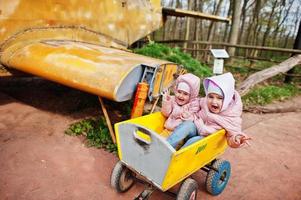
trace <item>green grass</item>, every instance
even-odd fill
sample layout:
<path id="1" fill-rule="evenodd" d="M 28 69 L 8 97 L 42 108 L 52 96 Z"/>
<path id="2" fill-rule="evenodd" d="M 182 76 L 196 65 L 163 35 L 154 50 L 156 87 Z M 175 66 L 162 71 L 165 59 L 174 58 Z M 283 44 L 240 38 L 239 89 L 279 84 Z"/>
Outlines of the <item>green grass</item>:
<path id="1" fill-rule="evenodd" d="M 166 60 L 182 65 L 187 71 L 192 73 L 200 77 L 204 77 L 211 76 L 212 74 L 211 69 L 207 66 L 201 63 L 195 59 L 190 56 L 192 55 L 183 52 L 178 48 L 171 48 L 165 45 L 156 43 L 150 43 L 142 48 L 133 50 L 134 52 L 135 53 L 155 58 Z"/>
<path id="2" fill-rule="evenodd" d="M 257 105 L 265 105 L 270 103 L 276 100 L 280 100 L 280 101 L 284 100 L 301 93 L 300 89 L 294 85 L 288 84 L 286 84 L 282 86 L 276 86 L 272 85 L 260 87 L 257 87 L 250 91 L 249 93 L 242 97 L 243 102 L 244 106 Z"/>
<path id="3" fill-rule="evenodd" d="M 85 119 L 81 121 L 71 124 L 67 130 L 66 129 L 65 134 L 72 136 L 77 136 L 82 135 L 86 137 L 85 144 L 89 147 L 103 148 L 104 149 L 110 152 L 116 153 L 117 151 L 117 147 L 113 142 L 106 124 L 105 120 L 102 116 L 101 118 L 95 118 Z"/>

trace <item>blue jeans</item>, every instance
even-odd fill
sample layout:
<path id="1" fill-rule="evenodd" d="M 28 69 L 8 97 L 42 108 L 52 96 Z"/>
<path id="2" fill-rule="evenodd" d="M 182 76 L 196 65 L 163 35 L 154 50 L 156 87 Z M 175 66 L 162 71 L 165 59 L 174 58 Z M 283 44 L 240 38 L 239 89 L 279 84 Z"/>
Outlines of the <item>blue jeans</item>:
<path id="1" fill-rule="evenodd" d="M 183 148 L 203 138 L 203 137 L 198 135 L 198 133 L 197 129 L 195 125 L 192 121 L 184 121 L 184 122 L 177 126 L 172 133 L 167 139 L 167 142 L 173 146 L 175 149 L 181 141 L 185 139 L 188 141 L 180 148 Z"/>

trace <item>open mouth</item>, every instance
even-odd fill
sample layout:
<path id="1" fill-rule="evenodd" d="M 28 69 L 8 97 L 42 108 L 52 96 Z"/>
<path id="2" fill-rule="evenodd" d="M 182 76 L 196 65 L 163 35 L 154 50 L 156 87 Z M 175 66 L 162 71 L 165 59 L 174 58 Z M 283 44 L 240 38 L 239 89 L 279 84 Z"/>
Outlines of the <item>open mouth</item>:
<path id="1" fill-rule="evenodd" d="M 219 106 L 212 105 L 212 108 L 215 109 L 219 109 Z"/>
<path id="2" fill-rule="evenodd" d="M 185 100 L 183 99 L 176 98 L 178 99 L 176 100 L 178 104 L 182 104 L 185 103 Z"/>
<path id="3" fill-rule="evenodd" d="M 211 105 L 211 110 L 216 112 L 219 111 L 220 107 L 216 105 Z"/>

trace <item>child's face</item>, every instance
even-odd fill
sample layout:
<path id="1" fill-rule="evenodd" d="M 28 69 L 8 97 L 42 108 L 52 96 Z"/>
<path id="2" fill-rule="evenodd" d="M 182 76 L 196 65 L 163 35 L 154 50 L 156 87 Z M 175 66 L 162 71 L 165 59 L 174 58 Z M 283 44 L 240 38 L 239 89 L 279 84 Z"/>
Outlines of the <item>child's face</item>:
<path id="1" fill-rule="evenodd" d="M 190 94 L 186 92 L 181 90 L 177 90 L 175 93 L 175 97 L 176 97 L 175 99 L 177 104 L 182 106 L 183 105 L 187 104 L 188 103 L 190 98 Z"/>
<path id="2" fill-rule="evenodd" d="M 207 104 L 209 111 L 216 114 L 220 112 L 222 108 L 223 102 L 223 97 L 217 94 L 213 93 L 209 93 L 207 96 Z"/>

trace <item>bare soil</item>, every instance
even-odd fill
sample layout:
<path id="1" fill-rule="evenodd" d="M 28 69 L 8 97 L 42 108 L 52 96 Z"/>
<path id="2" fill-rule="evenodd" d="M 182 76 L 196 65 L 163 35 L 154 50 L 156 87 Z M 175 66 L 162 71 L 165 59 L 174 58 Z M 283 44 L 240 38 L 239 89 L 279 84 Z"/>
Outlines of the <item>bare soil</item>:
<path id="1" fill-rule="evenodd" d="M 73 137 L 63 134 L 69 124 L 84 118 L 101 114 L 101 110 L 96 97 L 40 79 L 26 81 L 8 82 L 0 80 L 0 199 L 16 200 L 55 199 L 77 200 L 88 199 L 132 199 L 140 193 L 144 188 L 143 184 L 138 183 L 125 194 L 117 194 L 110 186 L 110 179 L 111 171 L 118 159 L 115 155 L 100 149 L 85 147 L 82 137 Z M 244 122 L 243 126 L 245 132 L 252 137 L 251 146 L 238 149 L 228 149 L 221 158 L 231 161 L 232 172 L 230 180 L 224 192 L 215 198 L 205 191 L 205 184 L 206 172 L 200 171 L 193 175 L 199 185 L 198 199 L 206 199 L 259 200 L 263 199 L 270 200 L 280 199 L 293 200 L 301 199 L 301 112 L 291 112 L 289 113 L 258 115 L 258 114 L 244 113 L 243 118 Z M 150 199 L 163 200 L 173 199 L 172 197 L 157 190 Z M 301 96 L 293 98 L 301 107 Z"/>

